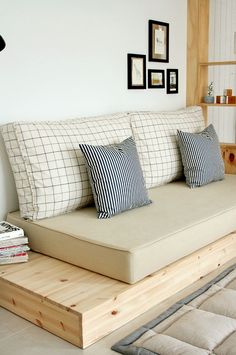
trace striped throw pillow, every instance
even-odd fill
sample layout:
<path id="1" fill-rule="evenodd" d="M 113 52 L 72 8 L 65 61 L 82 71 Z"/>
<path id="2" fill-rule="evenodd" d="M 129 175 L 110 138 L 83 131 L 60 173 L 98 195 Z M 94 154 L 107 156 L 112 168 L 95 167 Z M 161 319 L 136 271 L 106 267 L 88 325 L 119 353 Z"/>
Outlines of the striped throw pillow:
<path id="1" fill-rule="evenodd" d="M 222 180 L 224 177 L 224 164 L 221 153 L 219 141 L 213 125 L 211 124 L 200 133 L 192 133 L 177 131 L 178 140 L 183 164 L 186 181 L 187 185 L 192 188 L 202 186 L 214 181 Z"/>
<path id="2" fill-rule="evenodd" d="M 151 202 L 148 197 L 135 143 L 132 137 L 131 137 L 120 143 L 108 146 L 96 146 L 84 144 L 79 144 L 86 161 L 89 177 L 98 214 L 98 218 L 108 218 L 123 211 L 139 207 L 150 204 Z"/>

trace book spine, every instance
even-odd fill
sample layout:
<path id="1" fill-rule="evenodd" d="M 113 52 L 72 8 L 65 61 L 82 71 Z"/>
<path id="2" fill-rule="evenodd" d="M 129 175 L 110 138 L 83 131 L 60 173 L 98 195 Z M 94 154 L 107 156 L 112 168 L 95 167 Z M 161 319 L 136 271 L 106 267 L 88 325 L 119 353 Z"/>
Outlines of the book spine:
<path id="1" fill-rule="evenodd" d="M 26 237 L 18 237 L 20 238 L 16 238 L 5 240 L 0 240 L 0 248 L 4 248 L 12 246 L 16 246 L 28 244 L 28 238 Z"/>
<path id="2" fill-rule="evenodd" d="M 0 234 L 0 241 L 9 240 L 14 238 L 23 237 L 24 237 L 24 231 L 22 230 L 18 230 L 16 231 L 15 231 L 3 233 Z"/>
<path id="3" fill-rule="evenodd" d="M 13 256 L 18 255 L 20 253 L 24 253 L 31 249 L 26 245 L 21 245 L 19 246 L 13 246 L 5 248 L 0 248 L 0 258 L 2 257 Z"/>
<path id="4" fill-rule="evenodd" d="M 13 238 L 22 237 L 24 236 L 24 232 L 22 228 L 16 226 L 6 221 L 1 221 L 0 224 L 0 240 L 12 239 Z"/>
<path id="5" fill-rule="evenodd" d="M 26 253 L 25 255 L 21 255 L 13 257 L 0 258 L 0 265 L 7 264 L 19 263 L 23 262 L 27 262 L 28 260 L 28 256 Z"/>

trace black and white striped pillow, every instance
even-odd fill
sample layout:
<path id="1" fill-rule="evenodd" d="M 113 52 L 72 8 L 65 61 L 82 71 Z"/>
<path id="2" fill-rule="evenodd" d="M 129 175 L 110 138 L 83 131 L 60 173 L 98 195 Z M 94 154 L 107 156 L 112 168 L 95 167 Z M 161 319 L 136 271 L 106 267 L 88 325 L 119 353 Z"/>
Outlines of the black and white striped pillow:
<path id="1" fill-rule="evenodd" d="M 81 151 L 83 152 L 86 162 L 95 202 L 98 213 L 98 218 L 108 218 L 123 211 L 139 207 L 150 204 L 151 202 L 148 197 L 135 143 L 132 137 L 131 137 L 118 144 L 107 146 L 96 146 L 84 144 L 80 144 Z"/>
<path id="2" fill-rule="evenodd" d="M 211 124 L 200 133 L 193 133 L 183 132 L 178 130 L 177 133 L 178 140 L 181 153 L 182 161 L 184 168 L 184 174 L 186 179 L 186 183 L 192 188 L 202 186 L 214 181 L 222 180 L 224 177 L 224 164 L 221 153 L 218 137 L 212 124 Z"/>

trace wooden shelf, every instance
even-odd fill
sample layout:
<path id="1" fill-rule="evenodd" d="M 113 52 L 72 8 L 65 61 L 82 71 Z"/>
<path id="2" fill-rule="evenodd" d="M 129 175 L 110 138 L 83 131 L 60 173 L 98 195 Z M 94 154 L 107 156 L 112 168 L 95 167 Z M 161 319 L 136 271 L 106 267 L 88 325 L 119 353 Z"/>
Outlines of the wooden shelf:
<path id="1" fill-rule="evenodd" d="M 211 66 L 226 65 L 236 65 L 236 61 L 214 61 L 210 62 L 202 62 L 198 64 L 201 66 Z"/>
<path id="2" fill-rule="evenodd" d="M 203 107 L 208 106 L 217 106 L 232 107 L 236 107 L 236 104 L 220 104 L 212 103 L 214 104 L 203 103 L 198 104 L 201 106 L 205 106 Z"/>
<path id="3" fill-rule="evenodd" d="M 220 142 L 220 144 L 221 146 L 234 147 L 236 148 L 236 143 L 230 143 L 224 142 Z"/>

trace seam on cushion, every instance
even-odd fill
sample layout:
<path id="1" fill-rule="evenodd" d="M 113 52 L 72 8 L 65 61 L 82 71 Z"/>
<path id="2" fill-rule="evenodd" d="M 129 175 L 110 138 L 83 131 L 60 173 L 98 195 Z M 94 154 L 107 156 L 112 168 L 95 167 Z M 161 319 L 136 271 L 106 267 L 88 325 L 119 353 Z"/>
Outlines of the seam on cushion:
<path id="1" fill-rule="evenodd" d="M 187 108 L 182 108 L 178 110 L 166 111 L 132 111 L 127 113 L 131 115 L 133 116 L 135 115 L 146 114 L 158 114 L 175 115 L 173 116 L 179 115 L 183 113 L 195 113 L 202 112 L 201 106 L 195 105 L 194 106 L 186 107 Z"/>
<path id="2" fill-rule="evenodd" d="M 58 229 L 40 225 L 40 222 L 28 220 L 26 220 L 23 222 L 35 224 L 33 225 L 38 226 L 41 228 L 47 229 L 51 231 L 55 231 L 61 234 L 64 234 L 71 237 L 82 240 L 89 243 L 98 245 L 106 247 L 106 248 L 118 250 L 128 252 L 126 253 L 132 254 L 137 251 L 139 251 L 152 245 L 156 244 L 161 241 L 173 236 L 180 232 L 184 231 L 190 228 L 198 225 L 211 219 L 210 217 L 208 218 L 203 220 L 203 221 L 193 224 L 192 225 L 185 228 L 183 228 L 173 233 L 169 233 L 168 235 L 164 236 L 157 241 L 153 241 L 145 244 L 141 246 L 138 246 L 134 248 L 128 250 L 120 247 L 118 246 L 114 246 L 108 245 L 102 242 L 98 242 L 94 240 L 90 240 L 85 237 L 80 235 L 79 238 L 76 234 L 66 232 L 62 232 Z M 216 217 L 224 214 L 224 212 L 223 212 L 213 216 Z M 228 234 L 236 232 L 236 230 L 232 231 Z M 234 209 L 235 207 L 228 210 L 230 211 Z M 20 217 L 12 217 L 17 219 Z"/>
<path id="3" fill-rule="evenodd" d="M 132 284 L 133 284 L 137 281 L 133 281 L 136 280 L 135 275 L 133 263 L 134 261 L 134 257 L 133 253 L 131 253 L 127 251 L 126 252 L 130 255 L 129 260 L 129 279 Z"/>
<path id="4" fill-rule="evenodd" d="M 225 288 L 227 290 L 233 290 L 235 289 L 228 288 L 227 287 L 228 285 L 235 281 L 236 281 L 236 277 L 235 277 L 227 283 L 223 288 Z M 236 290 L 235 290 L 235 291 L 236 291 Z"/>
<path id="5" fill-rule="evenodd" d="M 13 134 L 16 141 L 18 145 L 19 152 L 21 153 L 22 161 L 27 178 L 28 182 L 28 186 L 30 187 L 29 179 L 27 173 L 25 161 L 23 158 L 19 141 L 16 130 L 16 125 L 17 127 L 18 123 L 12 122 L 13 123 L 9 123 L 2 125 L 1 126 L 1 133 L 3 138 L 3 134 L 4 128 L 8 127 L 7 132 L 8 134 L 9 130 L 9 127 L 13 126 L 12 127 L 11 134 Z M 13 175 L 15 181 L 15 185 L 17 185 L 15 176 L 17 173 L 13 170 L 12 166 L 15 163 L 10 160 L 14 159 L 15 154 L 11 155 L 8 155 L 8 149 L 6 146 L 6 150 L 9 161 Z M 16 187 L 16 190 L 18 197 L 19 202 L 20 200 L 18 193 L 18 187 Z M 10 150 L 12 150 L 11 147 Z M 3 140 L 4 142 L 4 137 Z M 19 182 L 19 179 L 18 180 Z"/>
<path id="6" fill-rule="evenodd" d="M 169 318 L 182 309 L 189 307 L 187 308 L 190 308 L 191 307 L 192 309 L 187 310 L 185 313 L 180 315 L 180 316 L 173 320 L 174 321 L 163 330 L 162 331 L 160 334 L 164 334 L 164 332 L 166 332 L 174 323 L 178 321 L 182 318 L 187 314 L 190 312 L 191 312 L 197 308 L 193 307 L 186 305 L 184 305 L 175 312 L 165 319 L 168 319 Z M 170 337 L 174 338 L 173 336 Z M 169 334 L 168 336 L 170 336 Z"/>
<path id="7" fill-rule="evenodd" d="M 174 232 L 168 234 L 162 237 L 161 236 L 159 240 L 158 238 L 158 242 L 165 239 L 170 237 L 173 236 L 178 233 L 186 230 L 192 227 L 194 227 L 203 223 L 204 222 L 206 222 L 211 219 L 222 215 L 226 212 L 229 212 L 235 209 L 236 211 L 236 206 L 235 206 L 225 210 L 224 211 L 224 212 L 220 212 L 210 217 L 203 219 L 199 222 L 196 222 L 186 227 L 181 228 Z M 131 250 L 136 250 L 144 248 L 157 243 L 157 241 L 151 241 L 151 242 L 144 244 L 146 245 L 139 246 Z M 236 229 L 230 232 L 228 234 L 236 232 Z"/>
<path id="8" fill-rule="evenodd" d="M 35 197 L 33 191 L 34 190 L 32 186 L 32 181 L 31 183 L 30 175 L 28 169 L 28 165 L 30 164 L 26 164 L 26 159 L 24 153 L 23 155 L 22 147 L 20 143 L 19 136 L 18 138 L 17 132 L 19 135 L 19 133 L 23 136 L 22 130 L 20 125 L 19 124 L 15 124 L 13 125 L 16 133 L 16 137 L 19 147 L 20 152 L 24 162 L 25 167 L 25 171 L 26 171 L 29 184 L 30 190 L 31 190 L 32 202 L 32 212 L 31 210 L 32 214 L 33 212 L 32 219 L 34 219 L 38 212 L 38 207 L 36 210 L 35 205 Z M 24 125 L 24 122 L 23 123 Z"/>
<path id="9" fill-rule="evenodd" d="M 131 116 L 130 123 L 132 133 L 132 137 L 133 135 L 135 141 L 138 140 L 144 142 L 146 142 L 147 139 L 145 138 L 140 138 L 140 135 L 138 133 L 137 124 L 135 124 L 133 116 L 132 118 Z M 148 156 L 148 165 L 151 166 L 150 152 L 146 149 L 146 152 Z M 137 147 L 137 149 L 138 155 L 142 154 L 141 153 Z M 148 145 L 146 145 L 148 144 L 142 145 L 142 149 L 144 145 L 146 147 L 149 146 Z M 142 160 L 146 159 L 146 158 L 142 156 Z M 146 187 L 146 182 L 144 178 L 145 185 Z M 153 185 L 153 180 L 152 183 Z M 143 168 L 142 169 L 143 171 Z"/>
<path id="10" fill-rule="evenodd" d="M 218 344 L 217 345 L 213 350 L 213 351 L 217 349 L 217 348 L 223 344 L 224 344 L 224 343 L 228 338 L 232 336 L 232 334 L 236 333 L 236 330 L 233 331 L 227 336 Z"/>
<path id="11" fill-rule="evenodd" d="M 223 287 L 221 287 L 215 284 L 213 285 L 206 291 L 205 290 L 205 294 L 208 290 L 210 290 L 212 286 L 216 286 L 220 289 L 219 290 L 215 292 L 215 293 L 208 296 L 207 297 L 207 298 L 202 301 L 196 306 L 196 309 L 199 309 L 203 304 L 214 296 L 221 291 L 223 291 L 221 290 L 225 288 Z"/>
<path id="12" fill-rule="evenodd" d="M 23 223 L 27 223 L 48 231 L 56 232 L 61 235 L 63 236 L 64 235 L 87 243 L 96 245 L 101 247 L 105 247 L 105 248 L 119 251 L 124 252 L 131 255 L 133 254 L 131 251 L 110 246 L 107 245 L 102 243 L 96 243 L 95 241 L 89 240 L 82 236 L 79 237 L 75 235 L 72 233 L 63 232 L 58 229 L 54 229 L 50 227 L 40 225 L 37 221 L 25 220 L 21 217 L 16 217 L 10 213 L 9 214 L 10 218 L 14 219 L 17 222 L 21 218 Z"/>

